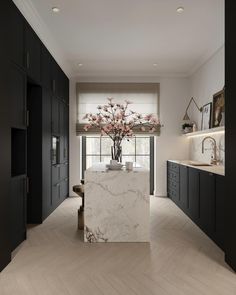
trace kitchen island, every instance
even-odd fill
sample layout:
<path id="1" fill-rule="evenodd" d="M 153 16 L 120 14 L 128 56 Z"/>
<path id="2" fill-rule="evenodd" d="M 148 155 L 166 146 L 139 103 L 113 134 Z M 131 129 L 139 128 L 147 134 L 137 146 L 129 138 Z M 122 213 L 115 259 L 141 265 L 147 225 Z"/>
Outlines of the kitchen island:
<path id="1" fill-rule="evenodd" d="M 95 242 L 149 242 L 150 203 L 149 202 L 149 171 L 142 168 L 134 168 L 131 172 L 124 169 L 117 171 L 107 169 L 105 165 L 95 165 L 85 171 L 85 182 L 84 233 L 84 241 L 92 243 Z"/>

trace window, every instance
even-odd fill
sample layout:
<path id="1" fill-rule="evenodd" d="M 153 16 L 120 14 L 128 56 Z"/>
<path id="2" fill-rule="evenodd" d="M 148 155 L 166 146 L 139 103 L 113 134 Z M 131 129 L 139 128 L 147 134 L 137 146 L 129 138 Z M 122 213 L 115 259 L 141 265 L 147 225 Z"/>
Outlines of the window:
<path id="1" fill-rule="evenodd" d="M 123 139 L 122 146 L 122 162 L 130 161 L 135 162 L 146 168 L 150 170 L 150 193 L 153 194 L 154 186 L 154 136 L 136 136 L 128 141 Z M 84 178 L 84 171 L 91 166 L 96 163 L 103 162 L 109 164 L 111 157 L 111 152 L 112 140 L 108 137 L 103 137 L 94 135 L 92 136 L 82 136 L 82 174 Z"/>
<path id="2" fill-rule="evenodd" d="M 80 135 L 84 133 L 83 127 L 86 122 L 83 118 L 86 113 L 97 113 L 97 106 L 107 104 L 107 97 L 113 97 L 115 102 L 123 103 L 125 99 L 132 102 L 130 109 L 144 115 L 147 114 L 152 113 L 158 116 L 159 114 L 159 83 L 77 83 L 77 127 L 76 125 L 77 134 Z M 92 130 L 88 132 L 94 133 L 98 132 L 96 130 Z"/>

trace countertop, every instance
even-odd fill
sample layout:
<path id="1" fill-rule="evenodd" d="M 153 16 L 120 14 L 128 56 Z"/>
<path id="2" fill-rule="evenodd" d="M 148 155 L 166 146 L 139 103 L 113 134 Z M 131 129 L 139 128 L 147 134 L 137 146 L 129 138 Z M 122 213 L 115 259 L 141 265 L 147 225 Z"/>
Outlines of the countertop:
<path id="1" fill-rule="evenodd" d="M 223 176 L 225 176 L 225 167 L 221 165 L 202 166 L 197 166 L 189 164 L 189 162 L 192 160 L 167 160 L 181 165 L 183 165 L 197 169 L 204 171 L 205 171 L 216 174 Z"/>

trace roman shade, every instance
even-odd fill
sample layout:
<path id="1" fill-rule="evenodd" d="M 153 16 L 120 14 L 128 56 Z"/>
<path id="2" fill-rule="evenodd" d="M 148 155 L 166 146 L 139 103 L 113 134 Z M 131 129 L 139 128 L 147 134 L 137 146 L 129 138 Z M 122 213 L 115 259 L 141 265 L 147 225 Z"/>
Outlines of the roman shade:
<path id="1" fill-rule="evenodd" d="M 82 127 L 88 122 L 84 119 L 85 113 L 97 113 L 97 106 L 107 104 L 108 102 L 107 98 L 112 96 L 114 103 L 124 103 L 125 100 L 131 101 L 132 103 L 129 107 L 129 109 L 137 112 L 143 115 L 151 113 L 159 117 L 159 83 L 77 83 L 77 120 L 76 129 L 77 135 L 87 134 Z M 91 128 L 88 132 L 94 134 L 99 133 L 99 130 Z M 138 129 L 137 131 L 139 134 L 140 132 Z"/>

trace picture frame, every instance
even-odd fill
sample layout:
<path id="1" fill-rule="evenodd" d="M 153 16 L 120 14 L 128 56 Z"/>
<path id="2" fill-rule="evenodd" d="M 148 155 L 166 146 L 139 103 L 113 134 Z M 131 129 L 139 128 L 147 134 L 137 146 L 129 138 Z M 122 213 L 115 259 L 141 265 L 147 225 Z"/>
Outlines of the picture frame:
<path id="1" fill-rule="evenodd" d="M 225 124 L 225 88 L 222 89 L 222 90 L 218 92 L 213 95 L 213 111 L 212 122 L 212 126 L 213 128 L 226 125 Z"/>
<path id="2" fill-rule="evenodd" d="M 211 121 L 212 107 L 212 103 L 210 103 L 212 102 L 208 103 L 204 105 L 203 104 L 202 111 L 202 117 L 201 126 L 201 130 L 205 130 L 211 128 Z"/>

